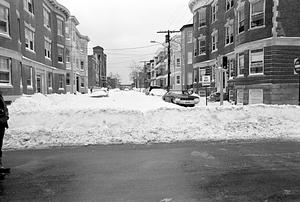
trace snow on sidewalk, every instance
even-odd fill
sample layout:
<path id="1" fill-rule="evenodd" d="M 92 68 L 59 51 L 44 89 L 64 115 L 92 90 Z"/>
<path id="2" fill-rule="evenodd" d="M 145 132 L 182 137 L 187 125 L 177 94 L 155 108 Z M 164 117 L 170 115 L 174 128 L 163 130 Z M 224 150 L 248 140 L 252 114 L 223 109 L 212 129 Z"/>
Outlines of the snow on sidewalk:
<path id="1" fill-rule="evenodd" d="M 44 148 L 55 146 L 88 145 L 93 144 L 112 144 L 133 143 L 138 144 L 197 140 L 231 140 L 238 139 L 253 140 L 270 138 L 300 140 L 300 106 L 272 106 L 264 105 L 242 106 L 227 105 L 222 107 L 209 103 L 209 107 L 205 107 L 205 101 L 201 100 L 200 104 L 193 108 L 186 108 L 165 102 L 159 97 L 147 96 L 141 93 L 130 91 L 122 92 L 110 92 L 109 98 L 92 98 L 88 95 L 46 95 L 37 94 L 30 97 L 22 97 L 9 106 L 10 117 L 9 124 L 10 128 L 6 132 L 4 143 L 4 149 Z"/>

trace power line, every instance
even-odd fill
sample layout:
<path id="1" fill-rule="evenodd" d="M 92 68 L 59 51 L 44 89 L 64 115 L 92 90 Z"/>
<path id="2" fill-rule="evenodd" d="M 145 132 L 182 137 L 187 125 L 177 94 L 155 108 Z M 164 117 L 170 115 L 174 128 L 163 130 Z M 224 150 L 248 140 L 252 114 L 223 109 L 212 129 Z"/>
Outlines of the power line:
<path id="1" fill-rule="evenodd" d="M 127 48 L 113 49 L 104 49 L 107 51 L 114 51 L 125 50 L 129 50 L 142 49 L 151 47 L 155 46 L 159 46 L 156 44 L 152 45 L 138 47 L 131 47 Z"/>

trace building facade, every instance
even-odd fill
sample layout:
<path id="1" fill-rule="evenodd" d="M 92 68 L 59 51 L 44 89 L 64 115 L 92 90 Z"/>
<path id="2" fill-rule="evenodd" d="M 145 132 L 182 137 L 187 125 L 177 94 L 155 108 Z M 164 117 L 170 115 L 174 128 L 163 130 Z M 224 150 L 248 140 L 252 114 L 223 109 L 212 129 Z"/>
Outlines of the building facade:
<path id="1" fill-rule="evenodd" d="M 68 24 L 67 22 L 70 16 L 70 11 L 55 0 L 0 0 L 0 88 L 6 100 L 13 100 L 24 94 L 28 94 L 41 93 L 45 94 L 58 93 L 67 93 L 66 82 L 70 82 L 66 76 L 67 75 L 66 64 L 70 62 L 70 51 L 67 47 L 66 38 L 68 35 L 65 31 Z"/>
<path id="2" fill-rule="evenodd" d="M 181 66 L 182 66 L 181 70 L 181 74 L 182 80 L 181 78 L 182 85 L 182 89 L 187 89 L 191 88 L 194 83 L 194 82 L 198 83 L 198 79 L 195 76 L 195 80 L 193 79 L 194 77 L 193 64 L 193 24 L 187 24 L 189 25 L 185 25 L 180 29 L 181 33 Z"/>
<path id="3" fill-rule="evenodd" d="M 90 41 L 89 37 L 80 34 L 77 28 L 79 23 L 75 16 L 70 16 L 67 22 L 65 27 L 66 35 L 66 92 L 73 93 L 79 92 L 80 93 L 88 93 L 88 42 Z"/>
<path id="4" fill-rule="evenodd" d="M 224 92 L 228 93 L 230 98 L 241 104 L 255 104 L 259 103 L 272 104 L 297 104 L 298 100 L 298 78 L 294 71 L 293 59 L 300 55 L 300 29 L 298 21 L 300 15 L 297 9 L 300 5 L 300 1 L 296 0 L 287 1 L 281 0 L 190 0 L 189 6 L 194 16 L 194 63 L 195 77 L 200 77 L 196 87 L 201 88 L 201 75 L 207 75 L 211 76 L 211 87 L 220 92 L 224 85 Z"/>
<path id="5" fill-rule="evenodd" d="M 98 46 L 97 46 L 93 48 L 93 55 L 90 55 L 88 58 L 88 71 L 89 69 L 88 78 L 89 82 L 88 84 L 90 88 L 93 87 L 97 86 L 98 87 L 107 87 L 107 56 L 104 52 L 104 50 L 102 47 Z"/>

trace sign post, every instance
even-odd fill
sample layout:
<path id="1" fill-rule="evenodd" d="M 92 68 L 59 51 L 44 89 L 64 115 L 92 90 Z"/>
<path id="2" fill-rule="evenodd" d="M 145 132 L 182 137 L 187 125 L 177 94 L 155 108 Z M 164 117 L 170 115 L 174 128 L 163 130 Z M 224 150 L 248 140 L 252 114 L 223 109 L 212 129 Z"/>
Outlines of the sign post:
<path id="1" fill-rule="evenodd" d="M 298 57 L 294 59 L 294 64 L 295 68 L 294 66 L 295 71 L 299 76 L 299 88 L 298 103 L 299 107 L 300 105 L 300 57 L 299 59 Z"/>
<path id="2" fill-rule="evenodd" d="M 205 95 L 206 101 L 206 107 L 207 105 L 207 87 L 211 85 L 210 78 L 210 76 L 202 76 L 202 86 L 204 86 L 206 91 L 206 97 Z"/>

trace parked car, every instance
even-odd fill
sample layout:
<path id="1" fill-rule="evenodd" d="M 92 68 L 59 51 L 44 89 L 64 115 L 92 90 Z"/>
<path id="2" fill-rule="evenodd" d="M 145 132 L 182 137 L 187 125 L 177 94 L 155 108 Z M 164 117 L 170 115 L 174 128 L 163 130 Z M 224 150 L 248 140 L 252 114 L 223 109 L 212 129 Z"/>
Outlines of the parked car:
<path id="1" fill-rule="evenodd" d="M 189 91 L 170 91 L 166 93 L 162 98 L 164 101 L 169 102 L 183 106 L 189 107 L 193 107 L 194 106 L 200 102 L 200 97 L 195 94 L 191 94 L 187 92 Z"/>
<path id="2" fill-rule="evenodd" d="M 156 88 L 152 89 L 149 93 L 149 95 L 156 96 L 162 96 L 166 94 L 168 92 L 164 89 L 160 88 Z"/>
<path id="3" fill-rule="evenodd" d="M 146 89 L 145 90 L 145 94 L 148 95 L 149 95 L 151 90 L 154 89 L 162 89 L 162 87 L 158 86 L 154 85 L 156 86 L 151 86 Z"/>
<path id="4" fill-rule="evenodd" d="M 215 92 L 213 93 L 209 96 L 208 100 L 212 102 L 219 102 L 221 97 L 221 94 L 219 92 Z M 228 100 L 228 96 L 227 93 L 224 93 L 223 96 L 223 100 Z"/>
<path id="5" fill-rule="evenodd" d="M 92 90 L 92 94 L 91 92 L 90 96 L 95 98 L 102 97 L 108 97 L 109 95 L 108 91 L 106 89 L 102 88 L 95 88 Z"/>

